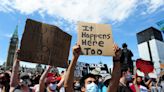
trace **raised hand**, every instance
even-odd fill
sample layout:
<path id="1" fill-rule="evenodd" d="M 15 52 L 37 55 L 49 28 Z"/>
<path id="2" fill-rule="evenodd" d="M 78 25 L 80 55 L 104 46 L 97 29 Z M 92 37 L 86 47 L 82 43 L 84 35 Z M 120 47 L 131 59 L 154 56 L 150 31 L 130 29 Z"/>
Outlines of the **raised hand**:
<path id="1" fill-rule="evenodd" d="M 115 43 L 113 47 L 115 54 L 114 58 L 113 56 L 113 61 L 120 61 L 121 57 L 121 53 L 122 53 L 120 48 L 119 48 Z"/>
<path id="2" fill-rule="evenodd" d="M 81 53 L 81 49 L 80 45 L 75 45 L 74 47 L 73 45 L 73 49 L 72 47 L 74 57 L 79 57 L 80 53 Z"/>
<path id="3" fill-rule="evenodd" d="M 15 57 L 15 61 L 19 62 L 20 60 L 18 58 L 19 52 L 20 54 L 20 49 L 17 49 L 15 55 L 14 59 Z"/>

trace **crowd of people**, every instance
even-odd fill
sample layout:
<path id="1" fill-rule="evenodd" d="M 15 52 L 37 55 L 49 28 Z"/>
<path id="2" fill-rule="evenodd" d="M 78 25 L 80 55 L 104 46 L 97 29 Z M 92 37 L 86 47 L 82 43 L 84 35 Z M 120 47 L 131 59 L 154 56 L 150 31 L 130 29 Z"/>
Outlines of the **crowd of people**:
<path id="1" fill-rule="evenodd" d="M 114 45 L 115 56 L 113 56 L 113 70 L 111 75 L 108 75 L 104 77 L 100 76 L 102 75 L 94 74 L 90 73 L 85 75 L 81 78 L 77 80 L 75 80 L 74 76 L 74 72 L 76 65 L 77 62 L 80 55 L 81 51 L 80 45 L 75 45 L 72 50 L 73 50 L 73 56 L 68 68 L 64 71 L 63 71 L 59 74 L 53 71 L 50 70 L 54 68 L 54 67 L 50 65 L 48 65 L 46 69 L 41 73 L 31 73 L 23 72 L 19 70 L 20 65 L 19 64 L 21 60 L 20 60 L 16 58 L 15 59 L 13 66 L 11 70 L 2 70 L 4 71 L 0 73 L 0 92 L 164 92 L 164 75 L 159 77 L 158 79 L 156 78 L 152 78 L 149 76 L 142 74 L 141 70 L 136 70 L 136 73 L 133 73 L 133 71 L 132 67 L 130 63 L 131 59 L 130 58 L 123 58 L 123 54 L 124 56 L 132 57 L 133 55 L 130 50 L 127 49 L 127 45 L 123 43 L 123 47 L 122 51 L 117 45 Z M 127 54 L 128 53 L 124 54 L 122 52 L 126 52 L 128 51 L 131 53 Z M 16 53 L 19 54 L 19 51 Z"/>

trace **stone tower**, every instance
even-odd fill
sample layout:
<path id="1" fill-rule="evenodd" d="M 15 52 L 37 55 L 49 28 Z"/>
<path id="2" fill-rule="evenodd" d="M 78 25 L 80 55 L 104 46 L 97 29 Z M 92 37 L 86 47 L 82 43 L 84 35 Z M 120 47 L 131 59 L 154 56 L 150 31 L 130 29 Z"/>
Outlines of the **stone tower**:
<path id="1" fill-rule="evenodd" d="M 19 42 L 18 35 L 18 25 L 17 25 L 15 30 L 10 40 L 10 46 L 9 44 L 8 54 L 7 58 L 6 67 L 12 67 L 13 66 L 14 58 L 15 53 L 18 48 L 18 40 Z"/>

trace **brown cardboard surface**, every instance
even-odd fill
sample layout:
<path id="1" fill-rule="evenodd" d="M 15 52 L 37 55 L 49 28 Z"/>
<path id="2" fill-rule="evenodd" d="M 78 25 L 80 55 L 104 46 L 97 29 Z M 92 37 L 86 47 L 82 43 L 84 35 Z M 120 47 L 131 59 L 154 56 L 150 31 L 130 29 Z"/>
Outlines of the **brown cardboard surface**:
<path id="1" fill-rule="evenodd" d="M 113 45 L 114 44 L 113 39 L 111 28 L 111 26 L 106 24 L 97 24 L 93 23 L 79 22 L 78 25 L 78 42 L 80 45 L 82 49 L 82 54 L 85 55 L 97 55 L 110 56 L 114 56 Z"/>
<path id="2" fill-rule="evenodd" d="M 20 49 L 20 53 L 19 53 L 18 57 L 20 60 L 35 63 L 37 63 L 50 65 L 58 67 L 62 67 L 64 68 L 68 67 L 68 62 L 67 64 L 69 53 L 71 41 L 71 35 L 68 34 L 64 32 L 59 28 L 55 26 L 39 22 L 29 19 L 27 19 L 25 29 L 22 37 Z"/>

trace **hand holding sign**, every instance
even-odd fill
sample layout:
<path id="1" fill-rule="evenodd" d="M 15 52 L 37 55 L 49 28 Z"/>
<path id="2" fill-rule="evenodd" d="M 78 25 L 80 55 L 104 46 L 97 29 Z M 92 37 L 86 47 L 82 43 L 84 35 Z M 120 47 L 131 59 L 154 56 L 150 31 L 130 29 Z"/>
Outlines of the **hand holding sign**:
<path id="1" fill-rule="evenodd" d="M 20 54 L 20 49 L 17 49 L 15 55 L 14 59 L 17 59 L 15 60 L 19 62 L 20 60 L 18 58 L 19 52 Z"/>
<path id="2" fill-rule="evenodd" d="M 78 58 L 81 52 L 81 48 L 80 45 L 75 45 L 73 48 L 73 55 Z"/>
<path id="3" fill-rule="evenodd" d="M 114 52 L 112 48 L 113 48 L 113 42 L 111 28 L 109 25 L 103 24 L 87 23 L 83 22 L 79 22 L 78 25 L 78 44 L 79 42 L 82 49 L 82 54 L 87 55 L 96 55 L 113 56 L 114 54 Z"/>
<path id="4" fill-rule="evenodd" d="M 114 53 L 115 51 L 115 56 L 113 57 L 113 61 L 120 61 L 121 56 L 121 52 L 122 53 L 120 48 L 115 44 L 113 46 Z"/>

